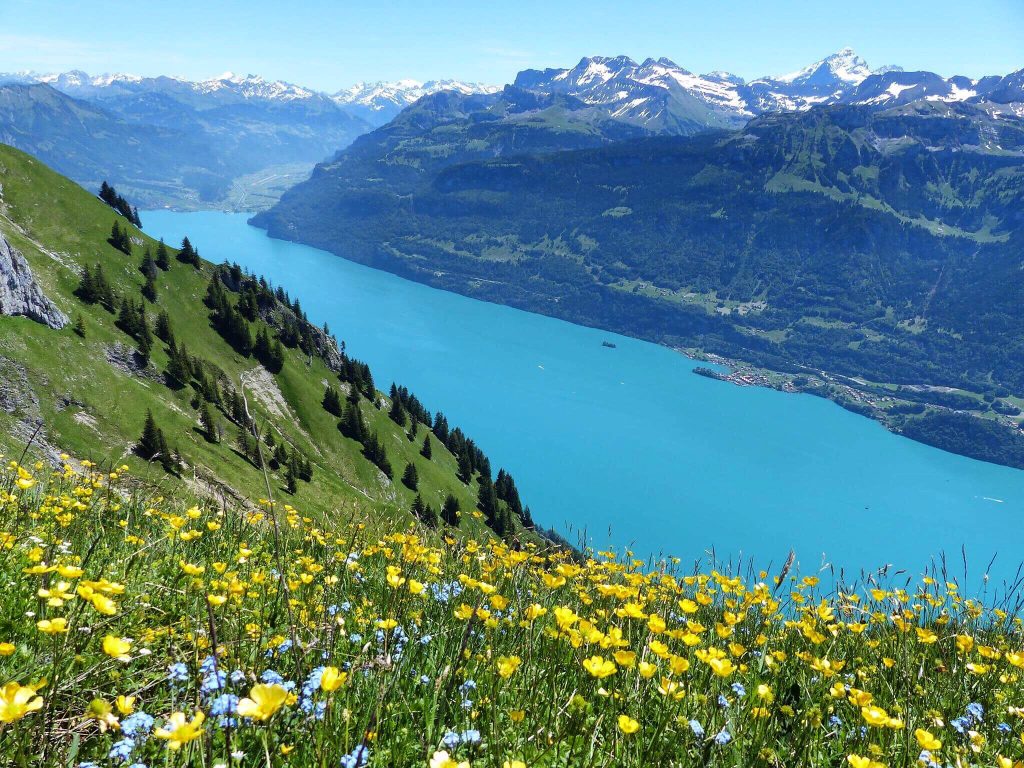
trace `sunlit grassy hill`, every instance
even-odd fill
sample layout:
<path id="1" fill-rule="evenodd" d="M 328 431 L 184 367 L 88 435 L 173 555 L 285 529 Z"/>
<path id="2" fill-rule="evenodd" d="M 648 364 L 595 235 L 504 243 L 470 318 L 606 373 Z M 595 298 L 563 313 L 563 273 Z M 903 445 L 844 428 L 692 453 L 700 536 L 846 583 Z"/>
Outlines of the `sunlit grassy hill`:
<path id="1" fill-rule="evenodd" d="M 479 492 L 481 454 L 474 448 L 471 483 L 458 477 L 458 460 L 426 423 L 417 423 L 406 411 L 399 421 L 388 416 L 393 403 L 364 380 L 346 381 L 365 369 L 339 353 L 331 338 L 305 321 L 301 311 L 267 291 L 259 297 L 247 330 L 254 339 L 264 330 L 272 341 L 284 338 L 282 368 L 275 373 L 231 344 L 214 327 L 206 296 L 215 267 L 201 259 L 194 265 L 181 262 L 171 248 L 166 269 L 155 268 L 155 302 L 142 298 L 144 254 L 156 256 L 159 244 L 129 224 L 99 199 L 17 150 L 0 145 L 0 234 L 24 255 L 46 295 L 79 325 L 56 330 L 23 317 L 0 317 L 0 373 L 6 390 L 0 411 L 0 444 L 17 456 L 28 445 L 28 457 L 55 457 L 63 451 L 105 467 L 127 463 L 141 482 L 185 498 L 223 497 L 235 503 L 250 503 L 270 495 L 287 496 L 311 515 L 353 515 L 366 522 L 408 523 L 416 495 L 437 512 L 451 494 L 462 509 L 461 530 L 481 534 L 484 523 L 474 516 Z M 118 325 L 120 310 L 84 301 L 77 294 L 83 269 L 99 264 L 114 295 L 114 304 L 143 303 L 153 343 L 147 366 L 139 367 L 139 341 Z M 376 434 L 394 473 L 389 481 L 367 457 L 363 445 L 339 431 L 340 416 L 327 412 L 322 403 L 328 384 L 339 393 L 343 410 L 351 387 L 364 390 L 357 401 L 369 434 Z M 149 411 L 180 460 L 173 471 L 134 455 Z M 165 312 L 176 345 L 184 347 L 195 366 L 184 382 L 172 380 L 171 345 L 159 338 L 157 318 Z M 271 460 L 279 445 L 309 464 L 311 480 L 298 480 L 295 495 L 286 494 L 288 465 Z M 109 243 L 114 221 L 128 228 L 131 254 L 124 253 Z M 253 440 L 246 452 L 237 438 L 242 431 L 260 433 L 265 476 Z M 202 408 L 208 409 L 220 439 L 214 443 L 200 420 Z M 251 422 L 232 412 L 232 392 L 244 398 Z M 419 476 L 416 491 L 400 480 L 408 464 L 414 465 Z M 223 291 L 234 308 L 246 292 L 231 284 Z M 422 456 L 424 439 L 431 441 L 431 458 Z M 506 526 L 510 535 L 521 528 L 518 518 Z"/>

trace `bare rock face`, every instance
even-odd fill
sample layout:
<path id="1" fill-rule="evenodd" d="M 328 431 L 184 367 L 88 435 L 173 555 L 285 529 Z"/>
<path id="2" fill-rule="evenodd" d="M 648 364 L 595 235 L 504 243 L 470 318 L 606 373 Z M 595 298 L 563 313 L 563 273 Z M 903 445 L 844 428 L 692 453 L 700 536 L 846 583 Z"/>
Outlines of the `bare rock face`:
<path id="1" fill-rule="evenodd" d="M 64 328 L 70 320 L 44 294 L 34 278 L 26 259 L 0 234 L 0 315 L 22 315 L 55 329 Z"/>

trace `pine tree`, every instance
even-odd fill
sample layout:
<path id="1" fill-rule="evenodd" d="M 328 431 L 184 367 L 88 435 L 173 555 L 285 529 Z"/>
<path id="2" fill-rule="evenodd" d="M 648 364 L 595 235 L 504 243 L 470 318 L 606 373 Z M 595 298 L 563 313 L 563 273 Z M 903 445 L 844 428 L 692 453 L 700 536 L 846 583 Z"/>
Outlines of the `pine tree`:
<path id="1" fill-rule="evenodd" d="M 155 277 L 149 274 L 141 290 L 142 296 L 151 303 L 155 303 L 157 299 L 157 289 Z"/>
<path id="2" fill-rule="evenodd" d="M 141 334 L 138 341 L 137 352 L 143 367 L 145 367 L 149 365 L 152 348 L 152 338 L 147 329 L 145 333 Z"/>
<path id="3" fill-rule="evenodd" d="M 162 271 L 168 271 L 171 266 L 168 250 L 162 238 L 160 239 L 157 247 L 155 263 Z"/>
<path id="4" fill-rule="evenodd" d="M 286 490 L 289 494 L 294 495 L 298 492 L 297 484 L 295 472 L 291 466 L 289 466 L 286 471 Z"/>
<path id="5" fill-rule="evenodd" d="M 480 477 L 478 499 L 478 507 L 483 514 L 486 525 L 496 530 L 495 526 L 497 525 L 500 511 L 498 498 L 491 480 L 487 475 L 481 474 Z"/>
<path id="6" fill-rule="evenodd" d="M 408 463 L 404 471 L 401 479 L 403 484 L 410 489 L 414 491 L 418 489 L 418 473 L 414 463 Z"/>
<path id="7" fill-rule="evenodd" d="M 473 474 L 473 470 L 468 451 L 464 450 L 458 454 L 458 477 L 464 484 L 469 485 L 472 479 Z"/>
<path id="8" fill-rule="evenodd" d="M 209 443 L 218 443 L 220 439 L 219 430 L 214 417 L 208 405 L 204 402 L 200 408 L 199 416 L 204 436 Z"/>
<path id="9" fill-rule="evenodd" d="M 76 334 L 81 338 L 85 338 L 86 334 L 86 328 L 84 318 L 81 313 L 78 313 L 76 317 L 73 329 Z"/>
<path id="10" fill-rule="evenodd" d="M 159 271 L 147 245 L 142 262 L 140 265 L 140 271 L 144 276 L 156 278 Z"/>
<path id="11" fill-rule="evenodd" d="M 337 417 L 341 417 L 343 413 L 341 401 L 339 392 L 332 385 L 327 385 L 322 401 L 322 405 L 327 412 Z"/>
<path id="12" fill-rule="evenodd" d="M 411 514 L 418 519 L 422 519 L 425 509 L 424 503 L 420 495 L 418 493 L 415 497 L 410 509 Z"/>
<path id="13" fill-rule="evenodd" d="M 157 317 L 155 325 L 155 333 L 158 338 L 167 344 L 173 346 L 174 338 L 169 316 L 165 310 L 161 310 Z"/>
<path id="14" fill-rule="evenodd" d="M 141 437 L 136 447 L 136 451 L 141 458 L 151 461 L 166 452 L 166 442 L 162 432 L 157 425 L 152 413 L 148 409 Z"/>
<path id="15" fill-rule="evenodd" d="M 362 443 L 366 440 L 368 430 L 357 399 L 357 402 L 348 402 L 343 419 L 339 423 L 339 428 L 344 436 Z"/>
<path id="16" fill-rule="evenodd" d="M 198 253 L 192 245 L 187 236 L 183 238 L 181 247 L 177 255 L 178 260 L 183 263 L 192 265 L 198 267 L 200 262 L 199 261 Z"/>
<path id="17" fill-rule="evenodd" d="M 183 345 L 171 344 L 169 348 L 169 358 L 167 368 L 165 372 L 172 385 L 178 388 L 183 387 L 191 381 L 192 377 L 192 371 L 188 355 Z"/>
<path id="18" fill-rule="evenodd" d="M 420 452 L 421 456 L 422 456 L 428 460 L 432 460 L 432 449 L 431 445 L 430 434 L 428 433 L 424 435 L 423 445 Z"/>
<path id="19" fill-rule="evenodd" d="M 441 519 L 448 525 L 457 527 L 459 523 L 459 518 L 460 506 L 456 497 L 452 494 L 448 494 L 444 502 L 441 513 Z"/>
<path id="20" fill-rule="evenodd" d="M 114 221 L 111 230 L 111 234 L 108 239 L 108 243 L 117 249 L 130 256 L 131 254 L 131 241 L 126 227 L 122 229 L 118 222 Z"/>

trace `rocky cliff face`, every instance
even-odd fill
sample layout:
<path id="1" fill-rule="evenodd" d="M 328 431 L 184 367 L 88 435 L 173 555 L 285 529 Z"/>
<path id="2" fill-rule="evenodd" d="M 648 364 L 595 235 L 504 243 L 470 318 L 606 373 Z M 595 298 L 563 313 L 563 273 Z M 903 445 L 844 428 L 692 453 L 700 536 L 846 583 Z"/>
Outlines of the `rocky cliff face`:
<path id="1" fill-rule="evenodd" d="M 0 235 L 0 315 L 22 315 L 55 329 L 61 329 L 69 323 L 68 317 L 57 308 L 44 294 L 34 277 L 25 258 L 4 237 Z"/>

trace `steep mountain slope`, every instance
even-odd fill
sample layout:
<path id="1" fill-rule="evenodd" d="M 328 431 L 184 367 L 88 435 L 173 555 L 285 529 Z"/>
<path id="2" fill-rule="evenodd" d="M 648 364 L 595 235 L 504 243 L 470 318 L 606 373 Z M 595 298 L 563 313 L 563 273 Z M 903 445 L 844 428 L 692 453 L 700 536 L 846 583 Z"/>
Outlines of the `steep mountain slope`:
<path id="1" fill-rule="evenodd" d="M 460 503 L 465 531 L 484 530 L 474 514 L 481 478 L 492 476 L 484 455 L 464 435 L 443 423 L 431 434 L 430 417 L 404 389 L 387 398 L 374 390 L 368 369 L 340 352 L 331 336 L 307 323 L 298 303 L 237 271 L 169 250 L 166 269 L 144 262 L 147 251 L 159 262 L 159 245 L 127 223 L 98 199 L 28 155 L 0 145 L 0 245 L 20 251 L 31 268 L 33 282 L 74 324 L 59 330 L 25 316 L 0 316 L 0 450 L 53 459 L 63 450 L 107 468 L 127 462 L 148 483 L 200 498 L 223 496 L 248 503 L 272 493 L 300 504 L 312 515 L 346 514 L 368 522 L 405 521 L 417 497 L 438 512 L 449 494 Z M 137 456 L 147 412 L 151 412 L 174 459 L 148 462 Z M 112 221 L 127 233 L 129 254 L 111 245 Z M 365 426 L 355 440 L 338 426 L 355 422 L 357 410 Z M 332 414 L 323 403 L 328 385 L 341 399 Z M 417 483 L 399 481 L 409 464 L 416 468 Z M 393 478 L 384 476 L 382 455 L 391 463 Z M 430 457 L 423 456 L 423 441 L 431 443 Z M 507 517 L 508 504 L 501 500 L 499 514 Z M 88 293 L 81 274 L 89 268 Z M 143 335 L 152 347 L 144 351 Z"/>
<path id="2" fill-rule="evenodd" d="M 856 105 L 760 117 L 741 132 L 623 141 L 595 149 L 420 166 L 392 186 L 387 175 L 404 157 L 399 149 L 377 164 L 377 182 L 360 185 L 342 181 L 350 152 L 287 194 L 275 209 L 255 219 L 269 231 L 456 291 L 676 345 L 700 348 L 784 370 L 804 365 L 879 382 L 965 387 L 981 393 L 1002 387 L 1024 394 L 1020 267 L 1024 242 L 1024 122 L 982 105 L 923 101 L 886 110 Z"/>

